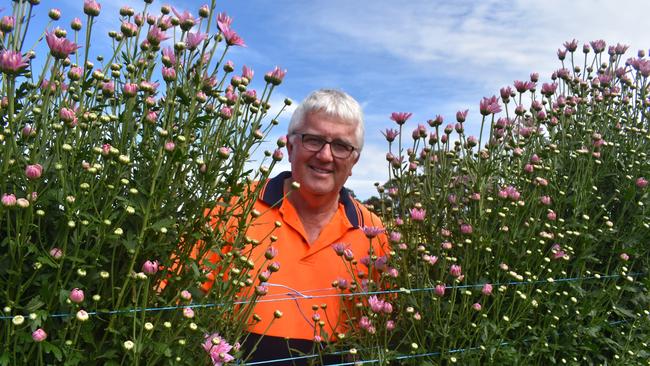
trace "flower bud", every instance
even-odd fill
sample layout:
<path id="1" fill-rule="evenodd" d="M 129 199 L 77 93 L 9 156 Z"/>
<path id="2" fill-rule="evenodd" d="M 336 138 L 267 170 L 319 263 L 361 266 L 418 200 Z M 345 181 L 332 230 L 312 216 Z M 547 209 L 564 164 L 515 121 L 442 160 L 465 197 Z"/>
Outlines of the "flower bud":
<path id="1" fill-rule="evenodd" d="M 74 302 L 75 303 L 80 303 L 84 301 L 84 297 L 85 297 L 83 290 L 82 290 L 78 288 L 75 288 L 70 292 L 69 297 L 70 301 Z"/>
<path id="2" fill-rule="evenodd" d="M 158 261 L 154 260 L 155 261 L 148 260 L 143 263 L 142 267 L 142 271 L 146 274 L 150 275 L 155 274 L 158 270 L 159 265 Z"/>
<path id="3" fill-rule="evenodd" d="M 89 315 L 86 311 L 82 309 L 77 312 L 76 315 L 77 320 L 84 322 L 88 320 L 89 319 Z"/>
<path id="4" fill-rule="evenodd" d="M 60 19 L 61 15 L 61 13 L 60 9 L 54 8 L 53 8 L 49 10 L 48 15 L 50 18 L 51 19 L 55 21 Z"/>
<path id="5" fill-rule="evenodd" d="M 40 342 L 44 341 L 47 337 L 47 333 L 41 328 L 39 328 L 32 332 L 32 339 L 36 342 Z"/>
<path id="6" fill-rule="evenodd" d="M 70 25 L 73 30 L 78 31 L 82 29 L 82 23 L 80 19 L 79 18 L 75 18 L 72 20 Z"/>
<path id="7" fill-rule="evenodd" d="M 40 178 L 42 174 L 42 166 L 39 164 L 35 164 L 31 165 L 27 165 L 25 169 L 25 174 L 28 179 L 33 180 Z"/>

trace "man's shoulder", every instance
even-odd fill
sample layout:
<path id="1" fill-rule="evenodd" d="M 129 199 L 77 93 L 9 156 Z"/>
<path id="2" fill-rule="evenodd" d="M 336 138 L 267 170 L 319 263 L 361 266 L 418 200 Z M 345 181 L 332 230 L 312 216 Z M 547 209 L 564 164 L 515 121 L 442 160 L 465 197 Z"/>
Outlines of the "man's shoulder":
<path id="1" fill-rule="evenodd" d="M 355 206 L 362 217 L 363 226 L 379 226 L 383 227 L 382 221 L 379 216 L 370 210 L 366 205 L 356 198 L 351 196 L 351 203 Z"/>

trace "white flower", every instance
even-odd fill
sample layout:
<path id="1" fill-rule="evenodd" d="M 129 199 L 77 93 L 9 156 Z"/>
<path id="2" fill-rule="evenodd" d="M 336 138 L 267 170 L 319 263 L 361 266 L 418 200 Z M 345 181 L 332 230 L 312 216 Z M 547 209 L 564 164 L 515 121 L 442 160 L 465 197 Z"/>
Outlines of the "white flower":
<path id="1" fill-rule="evenodd" d="M 126 350 L 130 350 L 134 348 L 134 342 L 130 340 L 128 340 L 123 343 L 123 346 Z"/>
<path id="2" fill-rule="evenodd" d="M 89 315 L 84 309 L 80 310 L 76 313 L 76 318 L 80 321 L 84 322 L 88 320 L 89 319 Z"/>
<path id="3" fill-rule="evenodd" d="M 12 323 L 17 326 L 21 325 L 24 323 L 25 319 L 22 315 L 17 315 L 12 318 Z"/>
<path id="4" fill-rule="evenodd" d="M 151 331 L 154 327 L 154 326 L 151 322 L 147 322 L 144 324 L 144 328 L 149 331 Z"/>

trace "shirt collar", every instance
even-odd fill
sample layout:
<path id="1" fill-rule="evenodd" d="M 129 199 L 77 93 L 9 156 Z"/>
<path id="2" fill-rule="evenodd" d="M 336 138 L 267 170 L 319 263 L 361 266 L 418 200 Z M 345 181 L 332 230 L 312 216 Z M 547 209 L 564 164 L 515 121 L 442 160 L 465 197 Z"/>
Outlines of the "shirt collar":
<path id="1" fill-rule="evenodd" d="M 291 177 L 291 171 L 284 171 L 267 181 L 261 196 L 261 200 L 270 206 L 281 207 L 284 196 L 284 180 Z M 342 187 L 339 193 L 339 202 L 343 205 L 346 216 L 351 225 L 355 228 L 363 227 L 363 219 L 359 210 L 356 206 L 350 192 L 347 188 Z"/>

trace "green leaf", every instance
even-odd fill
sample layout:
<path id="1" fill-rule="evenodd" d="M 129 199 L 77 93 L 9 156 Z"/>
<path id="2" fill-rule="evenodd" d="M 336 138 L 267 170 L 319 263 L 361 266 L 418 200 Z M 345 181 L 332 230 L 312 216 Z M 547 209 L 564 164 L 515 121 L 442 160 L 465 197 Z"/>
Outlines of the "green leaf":
<path id="1" fill-rule="evenodd" d="M 45 303 L 41 301 L 40 296 L 35 296 L 37 297 L 32 298 L 25 307 L 25 308 L 28 312 L 32 313 L 41 308 Z"/>
<path id="2" fill-rule="evenodd" d="M 7 352 L 5 352 L 0 355 L 0 366 L 8 366 L 9 364 L 9 353 Z"/>
<path id="3" fill-rule="evenodd" d="M 52 353 L 56 359 L 59 363 L 62 359 L 62 353 L 60 349 L 56 346 L 46 341 L 45 341 L 41 343 L 41 344 L 45 353 L 49 354 Z"/>

